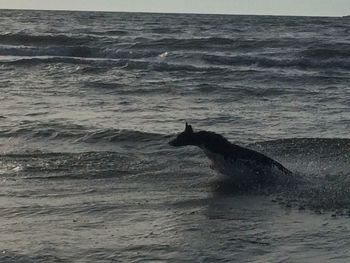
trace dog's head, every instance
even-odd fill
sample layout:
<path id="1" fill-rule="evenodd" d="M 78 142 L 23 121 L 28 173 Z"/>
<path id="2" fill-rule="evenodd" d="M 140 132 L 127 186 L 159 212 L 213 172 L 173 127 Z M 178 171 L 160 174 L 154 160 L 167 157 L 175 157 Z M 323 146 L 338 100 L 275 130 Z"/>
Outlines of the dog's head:
<path id="1" fill-rule="evenodd" d="M 191 145 L 195 145 L 196 140 L 195 133 L 194 133 L 191 125 L 188 125 L 187 121 L 186 123 L 185 130 L 181 133 L 173 140 L 169 142 L 170 145 L 176 147 Z"/>

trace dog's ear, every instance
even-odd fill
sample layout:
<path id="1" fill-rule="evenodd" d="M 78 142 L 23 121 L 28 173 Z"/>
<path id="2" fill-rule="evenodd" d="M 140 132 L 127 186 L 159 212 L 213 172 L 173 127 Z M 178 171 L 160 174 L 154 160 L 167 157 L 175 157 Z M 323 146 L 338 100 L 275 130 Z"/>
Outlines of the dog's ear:
<path id="1" fill-rule="evenodd" d="M 186 121 L 185 132 L 186 133 L 193 133 L 193 130 L 191 125 L 189 125 Z"/>

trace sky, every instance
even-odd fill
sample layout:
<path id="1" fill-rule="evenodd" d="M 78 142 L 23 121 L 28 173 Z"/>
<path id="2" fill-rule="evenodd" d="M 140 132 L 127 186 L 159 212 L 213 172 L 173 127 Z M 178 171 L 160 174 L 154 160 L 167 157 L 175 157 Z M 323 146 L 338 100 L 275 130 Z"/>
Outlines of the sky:
<path id="1" fill-rule="evenodd" d="M 0 0 L 0 9 L 34 9 L 57 10 L 76 10 L 109 11 L 146 12 L 195 13 L 244 14 L 275 15 L 327 16 L 339 16 L 350 15 L 350 0 Z"/>

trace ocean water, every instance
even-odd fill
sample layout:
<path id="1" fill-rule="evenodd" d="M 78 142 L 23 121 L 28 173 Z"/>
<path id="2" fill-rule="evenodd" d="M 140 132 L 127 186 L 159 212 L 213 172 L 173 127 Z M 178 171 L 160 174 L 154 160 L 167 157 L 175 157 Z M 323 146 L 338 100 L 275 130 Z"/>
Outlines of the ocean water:
<path id="1" fill-rule="evenodd" d="M 198 15 L 76 12 L 23 11 L 0 10 L 0 262 L 350 262 L 350 165 L 350 20 L 345 18 Z M 186 120 L 197 130 L 209 130 L 222 134 L 231 141 L 267 154 L 295 173 L 297 184 L 289 188 L 278 187 L 272 191 L 222 192 L 216 186 L 216 173 L 209 168 L 207 160 L 201 150 L 191 147 L 176 149 L 166 143 L 183 129 Z"/>

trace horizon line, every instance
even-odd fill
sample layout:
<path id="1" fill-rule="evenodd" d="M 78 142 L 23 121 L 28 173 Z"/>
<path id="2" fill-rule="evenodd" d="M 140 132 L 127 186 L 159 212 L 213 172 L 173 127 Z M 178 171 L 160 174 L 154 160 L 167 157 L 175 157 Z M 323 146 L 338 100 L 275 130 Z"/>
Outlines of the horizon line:
<path id="1" fill-rule="evenodd" d="M 89 12 L 112 13 L 130 13 L 153 14 L 176 14 L 181 15 L 185 14 L 192 15 L 211 15 L 234 16 L 265 16 L 288 17 L 313 17 L 315 18 L 320 17 L 339 18 L 346 17 L 349 15 L 342 15 L 344 16 L 336 15 L 304 15 L 282 14 L 253 14 L 255 13 L 249 14 L 227 13 L 217 13 L 183 12 L 176 12 L 154 11 L 128 11 L 106 10 L 89 10 L 67 9 L 50 9 L 22 8 L 0 8 L 0 10 L 11 11 L 47 11 L 70 12 Z"/>

